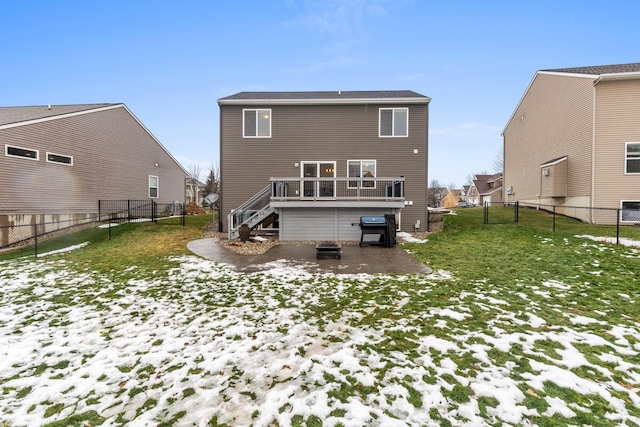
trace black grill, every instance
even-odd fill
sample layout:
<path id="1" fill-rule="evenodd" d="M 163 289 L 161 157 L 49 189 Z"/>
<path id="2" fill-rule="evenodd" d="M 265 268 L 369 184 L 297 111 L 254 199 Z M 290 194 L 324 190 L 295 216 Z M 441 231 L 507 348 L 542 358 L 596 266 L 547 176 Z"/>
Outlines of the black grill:
<path id="1" fill-rule="evenodd" d="M 361 235 L 360 246 L 366 244 L 390 247 L 395 245 L 396 237 L 395 215 L 385 215 L 383 216 L 361 216 L 360 221 Z M 376 240 L 369 240 L 365 241 L 365 235 L 377 235 L 380 237 Z"/>

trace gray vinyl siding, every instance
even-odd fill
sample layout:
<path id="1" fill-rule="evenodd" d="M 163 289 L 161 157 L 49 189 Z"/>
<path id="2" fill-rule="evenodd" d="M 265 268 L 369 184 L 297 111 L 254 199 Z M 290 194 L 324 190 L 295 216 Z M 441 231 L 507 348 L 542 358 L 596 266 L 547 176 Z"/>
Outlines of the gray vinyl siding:
<path id="1" fill-rule="evenodd" d="M 394 213 L 392 209 L 365 209 L 319 208 L 285 208 L 280 211 L 280 239 L 284 241 L 308 240 L 317 241 L 331 240 L 342 241 L 359 241 L 361 236 L 359 224 L 360 217 L 364 215 L 382 215 Z"/>
<path id="2" fill-rule="evenodd" d="M 514 196 L 506 196 L 506 201 L 524 200 L 536 200 L 541 193 L 541 174 L 540 165 L 552 159 L 567 156 L 568 177 L 567 198 L 589 197 L 591 193 L 591 161 L 593 126 L 593 79 L 588 78 L 559 75 L 537 74 L 513 115 L 504 132 L 504 188 L 513 187 Z"/>
<path id="3" fill-rule="evenodd" d="M 185 172 L 165 150 L 123 106 L 115 108 L 4 129 L 0 129 L 0 195 L 0 213 L 62 213 L 66 214 L 96 212 L 99 199 L 148 199 L 148 176 L 159 176 L 159 197 L 155 200 L 160 203 L 184 200 Z M 5 144 L 39 150 L 40 161 L 5 156 Z M 73 157 L 73 166 L 51 163 L 46 161 L 47 151 Z"/>
<path id="4" fill-rule="evenodd" d="M 596 87 L 595 159 L 594 198 L 594 205 L 598 207 L 619 208 L 622 200 L 640 200 L 640 174 L 625 174 L 625 142 L 640 142 L 640 79 L 621 81 L 601 81 Z"/>
<path id="5" fill-rule="evenodd" d="M 270 177 L 299 177 L 302 169 L 293 165 L 305 161 L 336 161 L 336 177 L 347 177 L 347 160 L 377 160 L 377 177 L 405 176 L 405 198 L 414 202 L 403 210 L 403 225 L 407 231 L 412 231 L 415 220 L 420 220 L 423 228 L 426 223 L 426 204 L 428 149 L 428 104 L 384 104 L 384 108 L 409 107 L 409 136 L 405 138 L 382 138 L 378 136 L 378 121 L 380 105 L 258 105 L 250 108 L 270 108 L 272 113 L 272 138 L 242 138 L 242 106 L 220 105 L 221 135 L 221 186 L 223 223 L 226 231 L 227 214 L 267 185 Z"/>

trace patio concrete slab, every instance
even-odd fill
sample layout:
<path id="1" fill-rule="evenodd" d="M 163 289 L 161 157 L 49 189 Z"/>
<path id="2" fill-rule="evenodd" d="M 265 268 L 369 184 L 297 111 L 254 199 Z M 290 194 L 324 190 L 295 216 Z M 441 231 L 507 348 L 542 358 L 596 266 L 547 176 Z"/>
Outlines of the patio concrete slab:
<path id="1" fill-rule="evenodd" d="M 216 238 L 193 240 L 187 244 L 188 249 L 197 255 L 215 262 L 227 264 L 237 271 L 250 272 L 264 271 L 273 268 L 276 262 L 280 263 L 284 261 L 293 266 L 297 266 L 311 273 L 358 274 L 362 273 L 369 274 L 429 274 L 433 271 L 417 260 L 410 254 L 399 246 L 388 248 L 377 246 L 342 245 L 342 259 L 316 259 L 315 243 L 288 243 L 276 245 L 263 254 L 257 255 L 244 255 L 238 254 L 216 243 Z"/>

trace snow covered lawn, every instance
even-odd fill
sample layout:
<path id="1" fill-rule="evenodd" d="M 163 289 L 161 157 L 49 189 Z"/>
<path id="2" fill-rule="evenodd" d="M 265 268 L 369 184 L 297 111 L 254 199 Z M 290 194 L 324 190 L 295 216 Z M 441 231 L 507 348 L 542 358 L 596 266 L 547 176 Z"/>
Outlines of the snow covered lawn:
<path id="1" fill-rule="evenodd" d="M 461 284 L 451 272 L 439 271 L 430 276 L 369 276 L 311 275 L 281 263 L 267 273 L 243 274 L 193 256 L 185 256 L 167 273 L 154 278 L 136 277 L 134 267 L 124 283 L 117 274 L 79 273 L 63 258 L 0 262 L 0 425 L 36 426 L 59 421 L 59 425 L 221 425 L 285 426 L 290 425 L 354 426 L 457 425 L 640 425 L 640 288 L 628 285 L 624 291 L 602 288 L 596 283 L 569 284 L 552 277 L 544 280 L 523 279 L 514 285 L 497 285 L 483 280 Z M 580 268 L 599 269 L 593 262 Z"/>

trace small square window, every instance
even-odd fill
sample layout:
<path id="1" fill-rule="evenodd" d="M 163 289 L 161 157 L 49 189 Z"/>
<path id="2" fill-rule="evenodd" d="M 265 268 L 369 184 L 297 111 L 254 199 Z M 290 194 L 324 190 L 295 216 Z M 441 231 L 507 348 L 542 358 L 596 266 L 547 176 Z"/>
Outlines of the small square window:
<path id="1" fill-rule="evenodd" d="M 243 112 L 243 137 L 248 138 L 271 138 L 271 109 L 245 109 Z"/>

